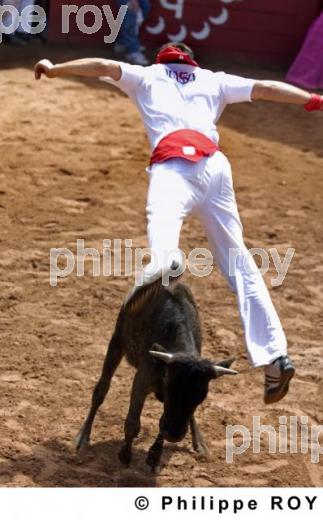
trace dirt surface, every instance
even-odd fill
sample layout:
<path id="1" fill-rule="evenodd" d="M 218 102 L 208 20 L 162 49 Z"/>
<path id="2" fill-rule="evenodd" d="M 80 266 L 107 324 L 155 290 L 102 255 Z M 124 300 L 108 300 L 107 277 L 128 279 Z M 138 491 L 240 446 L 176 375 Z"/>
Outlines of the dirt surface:
<path id="1" fill-rule="evenodd" d="M 238 358 L 235 366 L 243 372 L 238 378 L 225 378 L 213 383 L 207 400 L 198 412 L 199 423 L 211 450 L 211 461 L 200 459 L 193 451 L 189 437 L 179 445 L 167 445 L 164 454 L 165 467 L 157 478 L 151 475 L 145 465 L 145 453 L 156 435 L 161 406 L 152 398 L 147 401 L 142 419 L 142 431 L 134 446 L 134 460 L 129 470 L 120 466 L 117 453 L 121 445 L 133 369 L 123 362 L 115 376 L 110 392 L 95 421 L 91 448 L 81 456 L 75 453 L 73 439 L 87 411 L 93 387 L 100 373 L 107 342 L 112 332 L 119 307 L 132 282 L 130 277 L 92 277 L 91 262 L 87 261 L 84 278 L 73 274 L 51 287 L 49 283 L 49 248 L 65 247 L 75 251 L 77 238 L 85 239 L 85 245 L 102 251 L 102 239 L 133 239 L 133 246 L 146 246 L 145 217 L 148 147 L 139 115 L 130 101 L 117 91 L 93 81 L 46 80 L 36 83 L 32 80 L 31 65 L 39 57 L 69 58 L 83 51 L 32 46 L 27 51 L 9 52 L 3 45 L 0 51 L 1 74 L 0 79 L 0 216 L 1 220 L 0 289 L 1 362 L 0 377 L 0 486 L 323 486 L 323 463 L 311 464 L 310 454 L 268 454 L 267 436 L 263 437 L 259 454 L 248 451 L 227 464 L 225 460 L 225 434 L 227 425 L 240 424 L 250 428 L 253 416 L 260 416 L 261 423 L 278 427 L 279 416 L 307 416 L 310 426 L 323 423 L 322 387 L 323 300 L 322 197 L 323 189 L 323 114 L 308 114 L 300 108 L 262 103 L 236 105 L 225 112 L 220 127 L 223 148 L 232 162 L 237 196 L 247 244 L 251 247 L 277 248 L 282 259 L 290 246 L 296 251 L 283 286 L 272 288 L 271 279 L 276 276 L 272 260 L 270 271 L 265 277 L 288 337 L 290 353 L 298 369 L 288 397 L 276 405 L 265 406 L 262 401 L 263 371 L 249 369 L 235 298 L 216 268 L 209 278 L 194 278 L 187 273 L 185 280 L 192 288 L 202 315 L 204 338 L 204 353 L 216 360 L 234 354 Z M 190 219 L 184 225 L 181 245 L 186 252 L 194 247 L 207 245 L 199 223 Z M 272 71 L 253 70 L 252 75 L 281 78 Z M 249 74 L 244 68 L 234 71 Z"/>

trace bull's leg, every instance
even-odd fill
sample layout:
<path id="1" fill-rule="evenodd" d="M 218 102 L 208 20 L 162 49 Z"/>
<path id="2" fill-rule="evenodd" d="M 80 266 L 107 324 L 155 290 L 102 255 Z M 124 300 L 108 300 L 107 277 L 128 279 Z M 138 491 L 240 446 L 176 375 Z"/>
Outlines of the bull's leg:
<path id="1" fill-rule="evenodd" d="M 125 433 L 125 442 L 119 453 L 119 458 L 122 463 L 126 465 L 130 464 L 132 456 L 132 445 L 134 438 L 140 433 L 140 417 L 146 398 L 150 391 L 149 378 L 147 378 L 147 373 L 138 371 L 135 375 L 132 387 L 129 410 L 125 423 L 124 431 Z"/>
<path id="2" fill-rule="evenodd" d="M 209 451 L 207 445 L 204 440 L 199 428 L 194 417 L 194 415 L 193 414 L 190 420 L 190 425 L 192 437 L 193 447 L 195 451 L 207 458 L 209 458 Z"/>
<path id="3" fill-rule="evenodd" d="M 109 389 L 112 377 L 116 369 L 120 363 L 123 356 L 123 351 L 122 347 L 114 335 L 110 341 L 107 353 L 105 359 L 100 379 L 96 385 L 92 397 L 92 404 L 87 417 L 81 429 L 76 438 L 76 446 L 78 450 L 85 448 L 89 443 L 92 426 L 97 411 L 103 402 Z"/>
<path id="4" fill-rule="evenodd" d="M 150 466 L 152 471 L 157 474 L 160 470 L 160 461 L 163 449 L 163 445 L 164 441 L 163 436 L 159 433 L 155 441 L 150 448 L 146 459 L 146 463 Z"/>

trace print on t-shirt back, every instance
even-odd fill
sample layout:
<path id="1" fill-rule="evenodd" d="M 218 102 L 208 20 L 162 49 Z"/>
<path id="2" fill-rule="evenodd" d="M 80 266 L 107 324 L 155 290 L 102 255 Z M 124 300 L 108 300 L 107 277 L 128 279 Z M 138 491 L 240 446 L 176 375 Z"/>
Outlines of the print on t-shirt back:
<path id="1" fill-rule="evenodd" d="M 196 81 L 196 74 L 193 72 L 186 71 L 182 70 L 182 71 L 178 70 L 174 70 L 166 68 L 165 71 L 168 77 L 181 84 L 184 85 L 188 83 Z"/>

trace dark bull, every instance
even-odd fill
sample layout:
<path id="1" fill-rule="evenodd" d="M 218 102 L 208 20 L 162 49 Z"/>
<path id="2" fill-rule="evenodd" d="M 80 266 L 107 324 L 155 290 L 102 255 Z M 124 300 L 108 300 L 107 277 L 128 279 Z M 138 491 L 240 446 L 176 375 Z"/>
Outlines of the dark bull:
<path id="1" fill-rule="evenodd" d="M 198 405 L 206 398 L 210 381 L 224 375 L 237 373 L 229 368 L 234 359 L 227 360 L 216 364 L 209 360 L 201 358 L 201 323 L 193 296 L 188 287 L 179 283 L 174 289 L 166 289 L 158 286 L 158 289 L 141 287 L 121 308 L 105 359 L 101 376 L 93 392 L 92 403 L 88 416 L 77 438 L 77 449 L 84 448 L 89 442 L 92 425 L 98 408 L 102 404 L 109 389 L 112 377 L 124 355 L 130 364 L 135 367 L 137 371 L 133 380 L 129 410 L 125 423 L 125 442 L 119 454 L 120 461 L 125 464 L 130 464 L 133 439 L 139 434 L 141 413 L 147 396 L 152 393 L 165 405 L 160 422 L 159 434 L 150 449 L 146 461 L 154 471 L 158 471 L 164 441 L 177 442 L 183 439 L 190 426 L 194 449 L 207 456 L 208 450 L 194 418 L 194 413 Z M 161 281 L 157 280 L 155 288 Z"/>

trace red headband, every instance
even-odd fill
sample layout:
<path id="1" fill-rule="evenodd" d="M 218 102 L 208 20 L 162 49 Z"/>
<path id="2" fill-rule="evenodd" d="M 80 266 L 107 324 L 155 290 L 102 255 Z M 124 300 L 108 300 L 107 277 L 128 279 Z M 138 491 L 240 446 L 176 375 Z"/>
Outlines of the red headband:
<path id="1" fill-rule="evenodd" d="M 163 63 L 181 63 L 190 65 L 198 67 L 199 66 L 196 61 L 193 60 L 189 55 L 189 54 L 173 46 L 169 46 L 159 52 L 156 59 L 156 64 Z"/>

